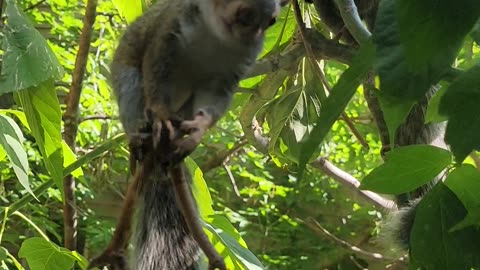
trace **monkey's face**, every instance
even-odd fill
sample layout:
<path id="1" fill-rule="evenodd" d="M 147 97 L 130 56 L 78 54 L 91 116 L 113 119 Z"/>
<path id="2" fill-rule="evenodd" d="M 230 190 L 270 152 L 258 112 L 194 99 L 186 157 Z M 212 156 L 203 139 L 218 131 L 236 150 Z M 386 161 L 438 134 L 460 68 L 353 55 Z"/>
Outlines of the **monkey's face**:
<path id="1" fill-rule="evenodd" d="M 220 20 L 220 24 L 222 28 L 222 32 L 226 39 L 236 42 L 243 43 L 255 43 L 263 40 L 265 30 L 275 23 L 277 17 L 280 11 L 280 7 L 286 4 L 289 0 L 217 0 L 219 3 L 217 11 Z"/>

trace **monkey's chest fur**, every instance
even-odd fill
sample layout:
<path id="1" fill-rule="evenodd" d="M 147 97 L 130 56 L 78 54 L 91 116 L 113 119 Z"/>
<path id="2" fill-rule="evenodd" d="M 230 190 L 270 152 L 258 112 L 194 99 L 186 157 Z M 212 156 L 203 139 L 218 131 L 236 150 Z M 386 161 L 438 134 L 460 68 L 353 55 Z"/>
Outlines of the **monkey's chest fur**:
<path id="1" fill-rule="evenodd" d="M 194 103 L 204 96 L 210 96 L 218 99 L 211 102 L 230 102 L 231 95 L 240 80 L 248 70 L 255 63 L 256 57 L 261 48 L 261 43 L 245 47 L 238 44 L 229 44 L 221 40 L 212 33 L 209 30 L 205 25 L 198 23 L 194 25 L 183 23 L 179 30 L 180 43 L 173 63 L 173 73 L 171 85 L 173 89 L 171 99 L 172 111 L 182 117 L 192 117 L 192 110 L 196 110 Z"/>

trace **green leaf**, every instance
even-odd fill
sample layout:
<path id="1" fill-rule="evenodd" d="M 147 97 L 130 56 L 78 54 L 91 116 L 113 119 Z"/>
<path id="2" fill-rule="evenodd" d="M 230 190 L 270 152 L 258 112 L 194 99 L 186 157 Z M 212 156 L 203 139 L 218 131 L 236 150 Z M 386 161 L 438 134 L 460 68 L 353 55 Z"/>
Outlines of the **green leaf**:
<path id="1" fill-rule="evenodd" d="M 4 26 L 5 34 L 3 41 L 3 48 L 4 52 L 2 68 L 0 76 L 0 94 L 19 90 L 37 86 L 48 79 L 61 79 L 63 76 L 63 70 L 56 57 L 41 34 L 36 30 L 31 22 L 27 19 L 25 15 L 17 6 L 15 0 L 8 0 L 5 11 L 7 18 L 7 24 Z"/>
<path id="2" fill-rule="evenodd" d="M 197 203 L 198 209 L 201 217 L 206 218 L 209 216 L 214 214 L 214 211 L 212 207 L 213 203 L 208 187 L 203 177 L 203 173 L 194 161 L 194 160 L 189 157 L 185 158 L 185 162 L 189 171 L 192 175 L 193 179 L 192 192 Z"/>
<path id="3" fill-rule="evenodd" d="M 471 32 L 471 35 L 474 40 L 477 44 L 478 45 L 480 45 L 480 18 L 476 23 Z"/>
<path id="4" fill-rule="evenodd" d="M 475 149 L 480 149 L 480 138 L 478 135 L 480 132 L 480 118 L 476 117 L 480 114 L 480 64 L 471 68 L 454 81 L 441 99 L 439 111 L 447 116 L 449 120 L 447 126 L 445 137 L 446 142 L 451 146 L 451 149 L 455 156 L 457 162 L 462 162 L 471 151 Z"/>
<path id="5" fill-rule="evenodd" d="M 199 212 L 203 222 L 204 230 L 207 229 L 206 233 L 211 243 L 213 243 L 216 249 L 224 259 L 229 269 L 263 269 L 263 268 L 257 258 L 248 250 L 245 242 L 233 226 L 225 217 L 214 214 L 214 211 L 212 207 L 213 202 L 201 170 L 192 159 L 189 157 L 185 159 L 187 167 L 192 174 L 193 172 L 193 185 L 192 190 L 199 209 Z M 248 265 L 254 266 L 257 268 L 249 268 L 245 266 Z"/>
<path id="6" fill-rule="evenodd" d="M 35 138 L 36 142 L 43 157 L 45 166 L 59 189 L 63 192 L 63 156 L 61 130 L 61 113 L 58 99 L 52 81 L 49 80 L 36 87 L 29 88 L 18 92 L 18 96 L 21 104 L 25 112 L 32 134 Z"/>
<path id="7" fill-rule="evenodd" d="M 144 5 L 142 0 L 112 0 L 112 1 L 122 17 L 124 17 L 127 21 L 129 23 L 133 22 L 138 16 L 142 15 L 143 11 L 143 7 Z"/>
<path id="8" fill-rule="evenodd" d="M 448 178 L 444 182 L 449 189 L 454 192 L 457 197 L 462 203 L 468 212 L 466 219 L 453 228 L 455 230 L 463 228 L 470 225 L 480 225 L 480 173 L 474 166 L 467 164 L 463 164 L 462 166 L 457 168 L 449 174 Z"/>
<path id="9" fill-rule="evenodd" d="M 320 107 L 321 107 L 319 95 L 324 90 L 317 76 L 314 76 L 309 63 L 304 63 L 305 77 L 303 86 L 295 86 L 287 93 L 280 96 L 269 104 L 266 111 L 266 116 L 270 130 L 270 136 L 269 151 L 272 156 L 283 157 L 298 164 L 298 158 L 301 150 L 299 142 L 309 136 L 320 114 Z M 320 152 L 317 146 L 317 154 Z"/>
<path id="10" fill-rule="evenodd" d="M 397 129 L 400 125 L 404 123 L 412 108 L 415 102 L 409 101 L 403 101 L 390 96 L 385 95 L 380 91 L 378 94 L 378 99 L 380 103 L 382 111 L 384 115 L 384 119 L 388 129 L 390 141 L 391 145 L 395 145 L 395 136 Z"/>
<path id="11" fill-rule="evenodd" d="M 354 94 L 357 88 L 369 71 L 374 59 L 374 47 L 369 41 L 362 46 L 357 54 L 354 58 L 350 67 L 342 74 L 337 83 L 332 89 L 330 95 L 322 105 L 320 116 L 316 124 L 307 140 L 301 142 L 301 149 L 299 159 L 299 177 L 302 177 L 306 165 L 335 122 L 343 111 Z"/>
<path id="12" fill-rule="evenodd" d="M 480 15 L 480 6 L 476 0 L 469 0 L 454 1 L 446 0 L 428 0 L 422 1 L 410 0 L 400 1 L 391 0 L 387 1 L 381 1 L 373 36 L 377 49 L 377 66 L 380 78 L 382 91 L 394 97 L 407 101 L 415 101 L 421 99 L 428 90 L 430 86 L 438 81 L 455 58 L 462 44 L 463 39 L 470 30 Z"/>
<path id="13" fill-rule="evenodd" d="M 33 195 L 33 193 L 29 185 L 28 173 L 29 171 L 28 159 L 26 151 L 23 145 L 24 138 L 22 133 L 18 125 L 10 118 L 4 115 L 0 114 L 0 144 L 5 151 L 11 163 L 15 173 L 20 183 L 29 193 Z"/>
<path id="14" fill-rule="evenodd" d="M 216 215 L 203 224 L 205 229 L 210 233 L 206 233 L 210 236 L 213 243 L 219 242 L 221 243 L 220 247 L 216 244 L 215 246 L 225 260 L 228 269 L 246 269 L 250 270 L 265 269 L 261 263 L 252 252 L 247 249 L 245 244 L 240 235 L 226 218 L 222 216 Z M 221 248 L 221 246 L 228 247 L 226 248 Z"/>
<path id="15" fill-rule="evenodd" d="M 70 251 L 64 248 L 59 247 L 43 238 L 29 238 L 23 242 L 19 252 L 19 258 L 25 258 L 31 270 L 62 270 L 71 269 L 76 261 L 76 257 L 72 255 Z"/>
<path id="16" fill-rule="evenodd" d="M 393 194 L 397 195 L 411 191 L 431 181 L 447 167 L 451 161 L 451 155 L 449 151 L 436 147 L 428 145 L 412 145 L 393 149 L 386 154 L 386 159 L 385 163 L 376 168 L 365 177 L 362 182 L 360 188 L 370 190 L 376 192 L 388 194 Z"/>
<path id="17" fill-rule="evenodd" d="M 480 238 L 480 228 L 471 226 L 462 230 L 452 231 L 450 229 L 464 218 L 466 213 L 465 209 L 454 193 L 447 188 L 443 183 L 439 183 L 424 197 L 417 207 L 415 219 L 410 238 L 411 247 L 410 262 L 410 269 L 431 269 L 440 270 L 463 269 L 474 269 L 480 267 L 480 246 L 478 241 Z"/>
<path id="18" fill-rule="evenodd" d="M 77 158 L 75 154 L 65 142 L 66 141 L 62 141 L 62 151 L 64 159 L 64 162 L 63 167 L 66 168 L 77 160 Z M 76 169 L 70 174 L 72 175 L 76 178 L 80 178 L 79 177 L 84 175 L 83 171 L 81 167 L 80 167 Z"/>
<path id="19" fill-rule="evenodd" d="M 445 121 L 448 119 L 446 116 L 440 114 L 439 112 L 440 102 L 447 90 L 447 88 L 448 87 L 442 86 L 435 94 L 430 100 L 428 106 L 427 111 L 425 115 L 425 122 L 427 123 L 432 122 L 437 123 Z"/>

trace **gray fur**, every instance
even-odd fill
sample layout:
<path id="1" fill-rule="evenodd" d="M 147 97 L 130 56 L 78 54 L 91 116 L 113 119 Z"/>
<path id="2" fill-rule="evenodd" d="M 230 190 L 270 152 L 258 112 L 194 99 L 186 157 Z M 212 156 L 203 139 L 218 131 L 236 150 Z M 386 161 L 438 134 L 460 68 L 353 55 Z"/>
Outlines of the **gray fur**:
<path id="1" fill-rule="evenodd" d="M 207 0 L 160 0 L 127 28 L 116 51 L 111 68 L 111 80 L 118 103 L 120 119 L 128 136 L 134 136 L 146 121 L 145 108 L 160 105 L 161 109 L 166 109 L 168 116 L 182 118 L 186 120 L 193 119 L 195 112 L 209 113 L 215 123 L 229 107 L 234 90 L 241 78 L 254 63 L 262 48 L 263 40 L 263 32 L 278 13 L 279 4 L 278 0 L 243 0 L 242 6 L 249 5 L 254 12 L 253 22 L 238 22 L 237 13 L 225 14 L 228 10 L 239 11 L 234 9 L 239 2 L 230 0 L 219 1 Z M 140 195 L 136 229 L 134 235 L 134 257 L 133 270 L 187 270 L 196 268 L 201 253 L 197 244 L 189 233 L 188 228 L 175 200 L 175 193 L 167 176 L 156 170 L 153 176 L 146 181 Z M 218 5 L 234 4 L 233 9 L 217 10 Z M 189 174 L 187 181 L 192 182 Z"/>
<path id="2" fill-rule="evenodd" d="M 445 122 L 439 123 L 425 123 L 425 115 L 429 101 L 433 95 L 437 92 L 438 87 L 432 87 L 426 94 L 425 98 L 413 107 L 404 124 L 399 127 L 396 134 L 396 145 L 403 146 L 421 144 L 427 144 L 436 146 L 441 148 L 448 149 L 444 139 L 446 124 Z M 444 179 L 446 173 L 442 172 L 429 183 L 408 194 L 401 194 L 396 197 L 397 202 L 400 208 L 397 212 L 391 213 L 384 224 L 383 228 L 384 234 L 382 238 L 393 241 L 394 245 L 404 250 L 408 250 L 409 247 L 410 235 L 415 219 L 416 209 L 422 198 L 435 184 Z"/>
<path id="3" fill-rule="evenodd" d="M 141 270 L 194 270 L 197 266 L 197 262 L 200 257 L 201 253 L 198 246 L 193 238 L 189 233 L 184 218 L 178 207 L 171 207 L 176 204 L 175 200 L 175 196 L 171 182 L 160 170 L 156 170 L 154 177 L 146 181 L 144 188 L 146 192 L 142 192 L 142 196 L 140 202 L 136 227 L 135 232 L 135 242 L 134 269 Z M 190 180 L 191 176 L 187 173 L 186 177 Z"/>

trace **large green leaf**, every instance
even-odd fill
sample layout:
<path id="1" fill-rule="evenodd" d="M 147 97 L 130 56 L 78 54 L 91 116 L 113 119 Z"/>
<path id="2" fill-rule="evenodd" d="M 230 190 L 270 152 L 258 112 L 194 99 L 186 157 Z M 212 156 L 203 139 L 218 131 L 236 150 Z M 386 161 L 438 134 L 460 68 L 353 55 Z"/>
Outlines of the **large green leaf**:
<path id="1" fill-rule="evenodd" d="M 63 155 L 61 131 L 61 114 L 59 102 L 56 93 L 52 80 L 47 80 L 36 87 L 32 87 L 18 92 L 18 97 L 23 108 L 33 136 L 34 136 L 37 144 L 42 155 L 45 166 L 59 189 L 63 191 Z"/>
<path id="2" fill-rule="evenodd" d="M 3 40 L 3 48 L 4 52 L 3 59 L 2 68 L 0 76 L 0 94 L 19 90 L 37 86 L 48 79 L 59 79 L 63 77 L 63 69 L 52 51 L 43 37 L 34 27 L 24 14 L 18 7 L 15 0 L 6 0 L 6 6 L 5 13 L 7 17 L 7 23 L 4 27 L 5 32 L 5 36 Z"/>
<path id="3" fill-rule="evenodd" d="M 351 65 L 342 75 L 326 100 L 322 105 L 320 116 L 308 139 L 301 142 L 301 149 L 299 159 L 299 175 L 302 176 L 305 166 L 329 131 L 334 123 L 342 113 L 358 87 L 369 71 L 374 59 L 374 46 L 369 41 L 362 46 L 357 54 L 354 58 Z"/>
<path id="4" fill-rule="evenodd" d="M 21 184 L 29 193 L 33 195 L 33 193 L 29 185 L 28 173 L 29 171 L 28 159 L 26 151 L 23 145 L 24 138 L 22 133 L 18 125 L 10 118 L 4 115 L 0 114 L 0 146 L 2 146 L 6 153 L 13 167 L 15 173 L 18 179 Z"/>
<path id="5" fill-rule="evenodd" d="M 252 252 L 247 249 L 240 235 L 227 219 L 222 216 L 216 215 L 206 220 L 209 222 L 203 224 L 205 229 L 207 229 L 207 234 L 213 243 L 218 243 L 214 246 L 219 250 L 221 256 L 225 259 L 228 269 L 236 269 L 240 270 L 243 269 L 254 270 L 265 269 L 261 263 Z"/>
<path id="6" fill-rule="evenodd" d="M 461 201 L 468 212 L 467 217 L 460 223 L 456 225 L 454 229 L 458 229 L 473 225 L 480 225 L 480 173 L 474 166 L 467 164 L 463 164 L 461 167 L 457 168 L 449 174 L 448 178 L 444 182 L 449 189 L 454 192 L 458 199 Z"/>
<path id="7" fill-rule="evenodd" d="M 428 145 L 413 145 L 393 149 L 386 154 L 385 163 L 375 169 L 364 178 L 361 184 L 360 188 L 370 190 L 381 193 L 397 195 L 411 191 L 431 181 L 447 167 L 451 161 L 451 155 L 449 151 L 436 147 Z"/>
<path id="8" fill-rule="evenodd" d="M 410 269 L 430 269 L 441 270 L 464 269 L 478 269 L 480 266 L 480 247 L 479 243 L 480 239 L 480 228 L 471 226 L 462 230 L 451 231 L 452 227 L 463 219 L 466 213 L 465 209 L 454 193 L 447 188 L 443 183 L 439 183 L 429 192 L 425 196 L 417 207 L 415 219 L 410 238 L 411 247 L 410 262 Z"/>
<path id="9" fill-rule="evenodd" d="M 476 117 L 480 114 L 480 64 L 468 70 L 452 83 L 447 91 L 443 96 L 441 100 L 439 110 L 441 114 L 445 114 L 449 119 L 445 136 L 445 139 L 450 146 L 456 158 L 456 162 L 462 162 L 469 153 L 474 149 L 480 149 L 480 138 L 478 135 L 480 132 L 480 118 Z"/>
<path id="10" fill-rule="evenodd" d="M 112 0 L 112 1 L 122 17 L 124 17 L 127 21 L 129 23 L 133 22 L 138 16 L 142 15 L 144 5 L 143 0 Z"/>
<path id="11" fill-rule="evenodd" d="M 24 241 L 19 251 L 19 257 L 26 259 L 30 269 L 35 270 L 64 270 L 71 269 L 77 260 L 82 268 L 82 269 L 86 269 L 86 260 L 76 252 L 75 254 L 67 249 L 59 247 L 53 243 L 43 238 L 38 238 L 30 238 Z"/>
<path id="12" fill-rule="evenodd" d="M 431 85 L 438 81 L 453 61 L 462 44 L 463 39 L 473 26 L 480 14 L 480 6 L 476 0 L 469 0 L 454 1 L 446 0 L 427 0 L 423 1 L 411 0 L 388 0 L 381 1 L 374 33 L 374 41 L 377 46 L 377 66 L 381 83 L 381 89 L 390 95 L 405 101 L 415 101 L 422 98 Z"/>
<path id="13" fill-rule="evenodd" d="M 204 229 L 211 243 L 213 243 L 216 249 L 225 260 L 226 265 L 230 269 L 263 269 L 263 267 L 256 257 L 248 249 L 245 242 L 237 231 L 233 226 L 225 217 L 214 214 L 212 206 L 213 202 L 202 172 L 191 158 L 187 157 L 185 160 L 188 168 L 193 175 L 193 184 L 192 191 L 198 206 L 200 215 L 203 221 Z"/>

